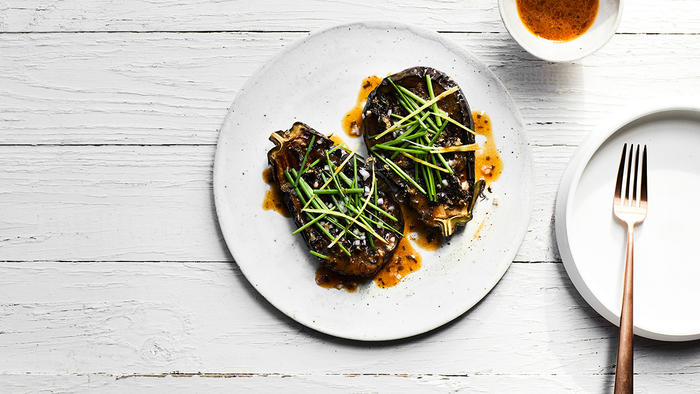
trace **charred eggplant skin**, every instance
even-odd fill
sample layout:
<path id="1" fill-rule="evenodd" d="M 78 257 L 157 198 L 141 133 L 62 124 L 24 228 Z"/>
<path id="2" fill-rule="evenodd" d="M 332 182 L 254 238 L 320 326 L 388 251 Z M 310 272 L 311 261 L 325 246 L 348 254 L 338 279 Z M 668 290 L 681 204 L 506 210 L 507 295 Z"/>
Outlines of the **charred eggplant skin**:
<path id="1" fill-rule="evenodd" d="M 399 196 L 400 200 L 415 210 L 421 220 L 429 226 L 442 228 L 444 236 L 450 236 L 454 231 L 455 225 L 446 225 L 446 221 L 463 224 L 471 218 L 472 203 L 475 190 L 474 152 L 455 152 L 442 154 L 453 170 L 454 174 L 443 174 L 436 201 L 431 201 L 410 183 L 398 176 L 387 165 L 380 163 L 384 173 L 400 191 Z M 370 94 L 363 110 L 363 129 L 364 141 L 371 154 L 388 157 L 391 152 L 371 149 L 375 145 L 388 142 L 396 137 L 396 132 L 387 134 L 379 138 L 372 138 L 392 126 L 391 114 L 408 115 L 400 104 L 396 92 L 389 79 L 395 84 L 403 87 L 423 98 L 429 98 L 425 76 L 430 76 L 435 97 L 458 85 L 446 74 L 433 68 L 420 66 L 407 69 L 386 78 Z M 471 111 L 463 90 L 458 90 L 439 101 L 437 105 L 453 119 L 470 129 L 474 127 Z M 433 146 L 446 147 L 474 143 L 475 139 L 473 134 L 453 124 L 449 124 Z M 408 174 L 413 174 L 414 162 L 400 155 L 395 157 L 396 164 Z M 420 177 L 415 180 L 421 182 Z"/>
<path id="2" fill-rule="evenodd" d="M 332 140 L 303 123 L 297 121 L 289 130 L 272 133 L 269 139 L 277 145 L 268 152 L 268 161 L 273 170 L 274 179 L 281 189 L 284 201 L 298 228 L 304 226 L 312 219 L 302 211 L 306 200 L 299 188 L 290 182 L 284 171 L 298 170 L 312 138 L 315 142 L 309 152 L 307 163 L 311 163 L 317 159 L 326 160 L 326 152 L 335 147 Z M 392 256 L 400 240 L 400 236 L 380 228 L 375 230 L 387 240 L 386 244 L 376 241 L 374 249 L 368 242 L 348 243 L 349 256 L 340 249 L 337 244 L 329 248 L 332 241 L 317 226 L 313 225 L 301 231 L 306 244 L 311 250 L 326 255 L 328 259 L 318 259 L 330 269 L 341 274 L 363 277 L 374 276 Z M 391 226 L 403 231 L 403 219 L 400 206 L 388 185 L 388 181 L 376 170 L 378 194 L 381 201 L 378 205 L 397 219 Z M 323 163 L 304 173 L 302 179 L 315 189 L 323 183 L 320 173 Z M 337 149 L 330 154 L 331 162 L 336 166 L 340 165 L 348 154 L 341 149 Z M 366 161 L 358 156 L 357 165 L 364 173 L 368 173 L 374 165 L 374 158 Z M 341 172 L 352 179 L 354 172 L 352 166 L 345 166 Z M 358 187 L 363 188 L 370 184 L 370 180 L 358 176 Z M 340 233 L 333 226 L 321 220 L 323 224 L 334 236 Z M 327 197 L 318 196 L 327 203 L 332 203 Z"/>

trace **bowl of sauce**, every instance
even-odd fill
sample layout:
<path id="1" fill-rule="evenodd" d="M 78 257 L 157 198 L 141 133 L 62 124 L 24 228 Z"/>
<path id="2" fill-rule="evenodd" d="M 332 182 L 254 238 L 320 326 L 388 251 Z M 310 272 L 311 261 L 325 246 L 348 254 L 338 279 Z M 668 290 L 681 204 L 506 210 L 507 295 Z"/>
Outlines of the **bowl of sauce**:
<path id="1" fill-rule="evenodd" d="M 566 62 L 576 60 L 595 52 L 611 39 L 620 23 L 622 10 L 622 0 L 499 0 L 499 8 L 502 19 L 511 36 L 526 50 L 540 59 L 555 62 Z"/>

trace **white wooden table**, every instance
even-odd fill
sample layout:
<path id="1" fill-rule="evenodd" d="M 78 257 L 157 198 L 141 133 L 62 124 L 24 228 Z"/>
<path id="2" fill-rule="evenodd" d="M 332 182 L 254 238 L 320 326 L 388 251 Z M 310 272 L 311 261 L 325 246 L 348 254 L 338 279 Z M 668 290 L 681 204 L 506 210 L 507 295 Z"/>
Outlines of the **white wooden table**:
<path id="1" fill-rule="evenodd" d="M 467 392 L 608 392 L 613 382 L 617 330 L 588 307 L 570 283 L 559 259 L 552 232 L 552 215 L 557 184 L 570 156 L 601 119 L 634 99 L 695 94 L 700 88 L 700 4 L 694 0 L 627 0 L 619 33 L 599 52 L 574 64 L 548 64 L 526 54 L 506 33 L 498 15 L 496 0 L 215 1 L 167 0 L 0 0 L 0 391 L 166 391 L 171 392 L 244 391 L 338 392 L 460 390 Z M 366 19 L 397 20 L 436 30 L 474 53 L 502 79 L 522 112 L 536 165 L 535 202 L 528 234 L 513 265 L 498 286 L 476 308 L 447 326 L 419 337 L 392 343 L 360 343 L 332 338 L 305 328 L 281 314 L 253 290 L 230 257 L 218 229 L 212 197 L 212 165 L 218 129 L 238 89 L 254 71 L 289 44 L 324 26 Z M 700 392 L 700 342 L 673 344 L 640 339 L 636 343 L 636 388 L 643 393 Z"/>

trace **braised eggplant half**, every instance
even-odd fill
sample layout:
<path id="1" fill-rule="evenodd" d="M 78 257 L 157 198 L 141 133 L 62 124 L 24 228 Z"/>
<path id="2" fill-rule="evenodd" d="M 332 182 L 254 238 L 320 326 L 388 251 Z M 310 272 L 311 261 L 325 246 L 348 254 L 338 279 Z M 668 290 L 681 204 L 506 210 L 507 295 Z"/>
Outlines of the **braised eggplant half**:
<path id="1" fill-rule="evenodd" d="M 430 227 L 439 227 L 444 236 L 450 237 L 457 227 L 471 220 L 474 204 L 484 185 L 483 181 L 475 182 L 474 163 L 474 151 L 478 149 L 475 140 L 473 120 L 467 100 L 458 85 L 446 74 L 429 67 L 413 67 L 387 77 L 370 94 L 363 111 L 363 128 L 364 140 L 372 157 L 376 157 L 383 173 L 400 189 L 399 199 L 416 211 L 420 220 Z"/>
<path id="2" fill-rule="evenodd" d="M 301 233 L 311 253 L 332 270 L 342 274 L 366 277 L 375 275 L 390 258 L 396 249 L 402 236 L 403 219 L 400 205 L 393 195 L 388 182 L 379 172 L 374 158 L 364 160 L 345 146 L 335 145 L 333 141 L 304 124 L 297 122 L 289 130 L 274 132 L 269 138 L 276 146 L 268 152 L 268 160 L 273 170 L 274 178 L 282 192 L 284 200 L 298 227 L 294 234 Z"/>

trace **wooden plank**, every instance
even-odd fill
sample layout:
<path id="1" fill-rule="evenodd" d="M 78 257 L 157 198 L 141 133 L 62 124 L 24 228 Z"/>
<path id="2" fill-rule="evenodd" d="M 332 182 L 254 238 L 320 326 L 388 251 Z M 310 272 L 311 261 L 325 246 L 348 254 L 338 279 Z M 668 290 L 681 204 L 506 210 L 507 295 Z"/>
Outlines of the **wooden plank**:
<path id="1" fill-rule="evenodd" d="M 233 33 L 229 34 L 93 34 L 3 35 L 0 39 L 0 95 L 0 116 L 1 144 L 212 144 L 216 142 L 219 127 L 238 89 L 264 63 L 282 48 L 306 34 L 262 34 Z"/>
<path id="2" fill-rule="evenodd" d="M 291 43 L 306 36 L 302 33 L 145 34 L 11 34 L 0 37 L 0 120 L 0 144 L 215 144 L 222 121 L 237 91 L 257 69 Z M 526 54 L 505 34 L 444 34 L 486 63 L 504 82 L 522 113 L 530 142 L 536 145 L 578 145 L 603 118 L 636 100 L 693 94 L 700 89 L 700 41 L 694 36 L 652 36 L 618 35 L 598 53 L 575 64 L 551 64 L 537 60 Z"/>
<path id="3" fill-rule="evenodd" d="M 40 259 L 97 260 L 230 260 L 220 237 L 212 206 L 210 173 L 217 130 L 234 93 L 256 68 L 283 46 L 302 36 L 244 33 L 204 34 L 80 34 L 3 35 L 0 63 L 0 127 L 2 144 L 135 144 L 204 144 L 200 147 L 52 147 L 6 146 L 1 149 L 2 187 L 7 198 L 0 202 L 8 213 L 0 221 L 5 225 L 0 232 L 0 257 L 9 260 Z M 517 259 L 524 261 L 550 261 L 558 259 L 551 226 L 554 198 L 559 179 L 576 147 L 601 120 L 633 100 L 690 94 L 700 89 L 699 70 L 700 42 L 692 36 L 617 36 L 602 53 L 575 65 L 547 64 L 528 57 L 501 36 L 478 34 L 449 34 L 490 65 L 509 88 L 524 117 L 536 167 L 536 193 L 530 228 Z M 647 56 L 614 56 L 626 51 Z M 682 60 L 670 61 L 669 52 Z"/>
<path id="4" fill-rule="evenodd" d="M 328 380 L 339 381 L 356 374 L 383 374 L 486 376 L 517 375 L 512 383 L 553 379 L 556 387 L 600 385 L 613 370 L 617 329 L 596 315 L 574 291 L 561 264 L 514 264 L 499 285 L 469 313 L 445 327 L 428 334 L 397 342 L 365 343 L 335 339 L 304 328 L 278 312 L 255 292 L 232 263 L 179 263 L 109 262 L 77 263 L 53 262 L 13 263 L 0 263 L 0 328 L 0 373 L 14 375 L 28 372 L 46 374 L 106 374 L 112 376 L 182 372 L 297 375 L 342 375 Z M 638 374 L 671 375 L 682 388 L 700 384 L 700 343 L 672 344 L 639 339 L 636 344 L 635 369 Z"/>
<path id="5" fill-rule="evenodd" d="M 255 393 L 288 392 L 309 393 L 313 392 L 336 393 L 400 392 L 405 393 L 452 392 L 484 393 L 503 392 L 511 393 L 522 392 L 535 392 L 539 394 L 570 392 L 577 393 L 613 392 L 613 375 L 475 375 L 471 376 L 421 375 L 407 374 L 403 375 L 322 375 L 304 374 L 300 375 L 278 374 L 214 374 L 181 375 L 175 374 L 162 377 L 137 377 L 125 378 L 111 375 L 97 374 L 62 375 L 0 375 L 0 386 L 11 392 L 23 392 L 34 391 L 38 386 L 49 392 L 93 392 L 97 390 L 102 393 L 145 392 L 189 393 L 196 392 L 250 392 Z M 642 393 L 680 393 L 700 390 L 700 386 L 695 378 L 690 379 L 685 375 L 661 374 L 645 374 L 635 376 L 635 390 Z"/>
<path id="6" fill-rule="evenodd" d="M 295 31 L 321 28 L 361 20 L 385 20 L 398 21 L 440 31 L 504 32 L 496 1 L 486 0 L 454 1 L 426 0 L 358 0 L 351 2 L 340 0 L 314 0 L 302 2 L 290 2 L 282 0 L 259 2 L 242 0 L 225 2 L 170 0 L 155 2 L 144 0 L 135 0 L 127 2 L 115 2 L 108 0 L 76 0 L 56 2 L 45 0 L 5 0 L 0 7 L 0 31 L 13 32 L 56 31 L 181 31 L 243 30 Z M 625 1 L 623 19 L 619 31 L 626 33 L 696 33 L 700 31 L 695 0 L 677 0 L 660 3 L 652 0 Z"/>
<path id="7" fill-rule="evenodd" d="M 0 204 L 0 260 L 129 260 L 232 261 L 220 234 L 213 205 L 212 170 L 215 147 L 210 145 L 196 146 L 177 146 L 0 146 L 0 187 L 3 197 Z M 574 148 L 563 146 L 534 148 L 536 174 L 533 216 L 526 239 L 517 257 L 520 261 L 550 261 L 558 258 L 551 231 L 553 201 L 560 176 Z"/>
<path id="8" fill-rule="evenodd" d="M 4 191 L 0 204 L 3 214 L 0 220 L 0 260 L 56 259 L 61 260 L 231 260 L 219 233 L 213 203 L 211 178 L 214 146 L 194 146 L 60 147 L 52 146 L 30 147 L 21 146 L 0 148 L 0 190 Z"/>

